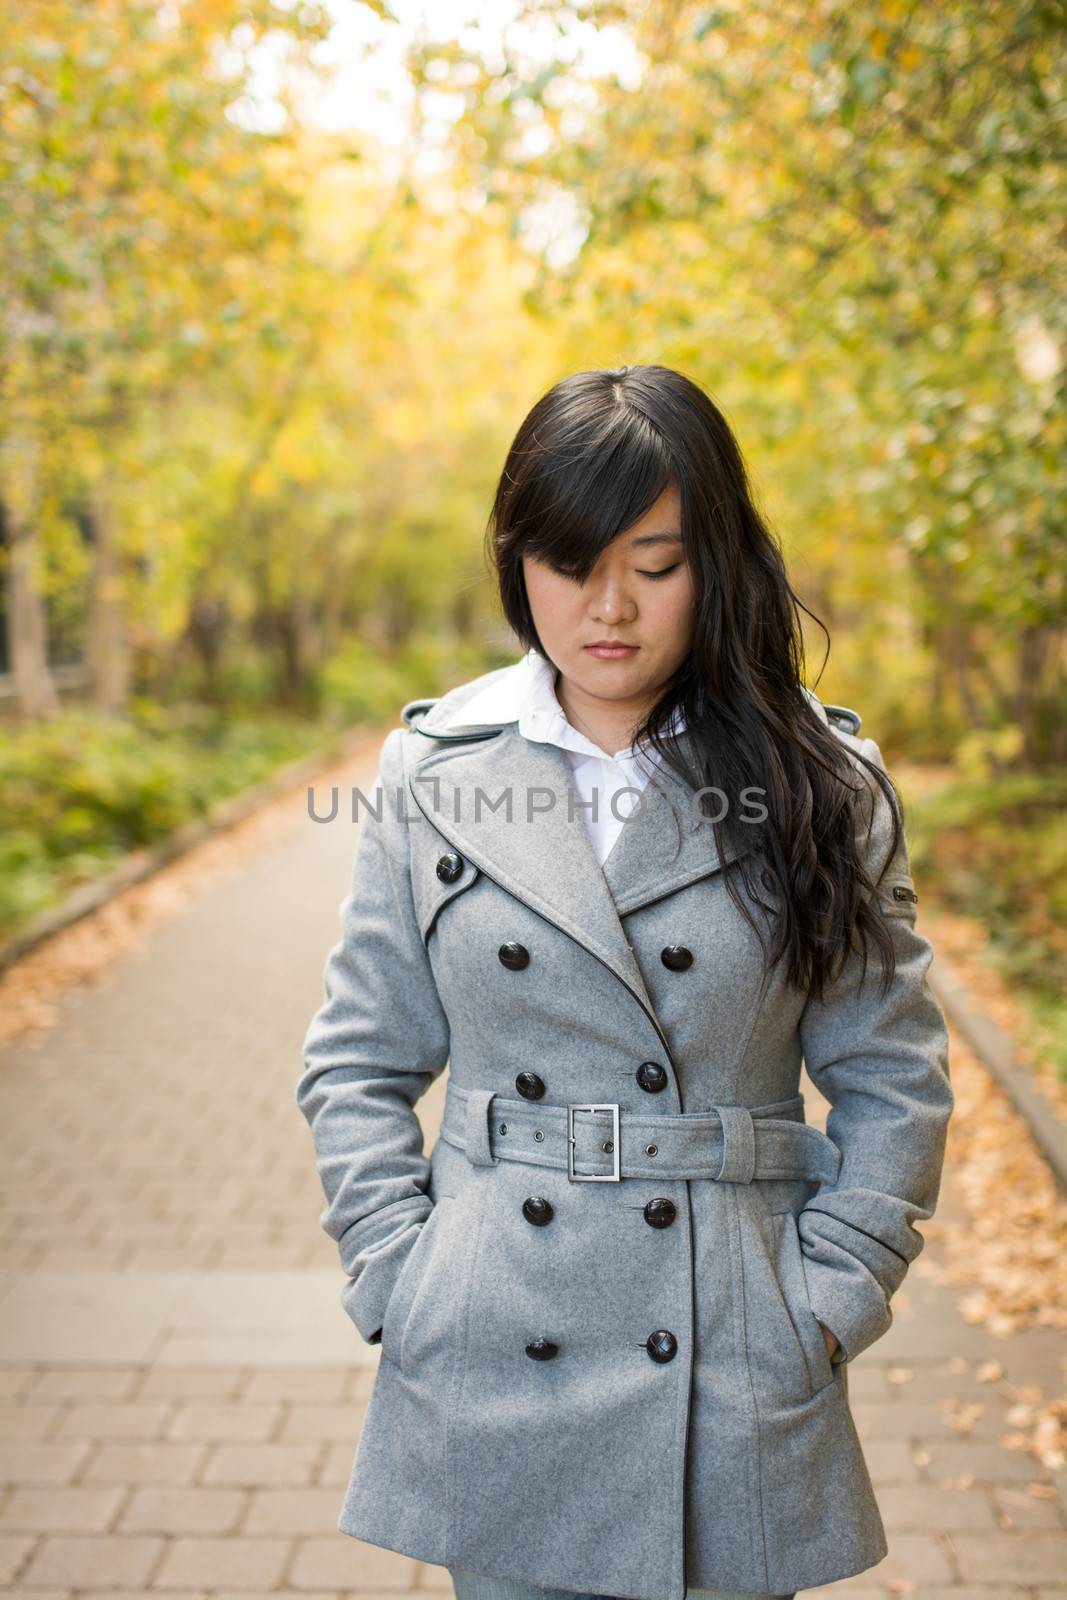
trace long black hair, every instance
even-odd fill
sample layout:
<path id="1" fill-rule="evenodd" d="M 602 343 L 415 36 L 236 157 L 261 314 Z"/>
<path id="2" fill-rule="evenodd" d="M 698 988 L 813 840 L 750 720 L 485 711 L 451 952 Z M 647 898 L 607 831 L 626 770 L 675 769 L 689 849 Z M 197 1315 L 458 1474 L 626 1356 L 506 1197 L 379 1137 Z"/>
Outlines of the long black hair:
<path id="1" fill-rule="evenodd" d="M 869 940 L 881 954 L 884 988 L 895 972 L 894 948 L 860 847 L 862 771 L 868 769 L 891 807 L 892 841 L 886 861 L 895 856 L 903 828 L 903 805 L 886 770 L 845 745 L 817 714 L 803 689 L 804 643 L 799 614 L 802 609 L 827 631 L 793 592 L 778 543 L 754 502 L 741 452 L 725 417 L 702 389 L 682 373 L 658 364 L 579 372 L 558 382 L 534 404 L 511 443 L 490 514 L 485 541 L 506 619 L 523 646 L 545 655 L 529 605 L 521 557 L 528 554 L 583 582 L 608 544 L 642 517 L 673 482 L 679 491 L 684 548 L 695 588 L 695 627 L 691 650 L 635 733 L 694 789 L 717 788 L 728 797 L 757 786 L 768 815 L 762 825 L 739 819 L 732 803 L 713 825 L 718 849 L 744 839 L 735 865 L 751 898 L 771 915 L 769 938 L 746 906 L 732 869 L 726 875 L 729 894 L 759 936 L 769 966 L 785 959 L 788 980 L 818 1000 L 858 938 L 866 974 Z M 669 730 L 675 711 L 680 709 L 692 747 L 692 758 Z"/>

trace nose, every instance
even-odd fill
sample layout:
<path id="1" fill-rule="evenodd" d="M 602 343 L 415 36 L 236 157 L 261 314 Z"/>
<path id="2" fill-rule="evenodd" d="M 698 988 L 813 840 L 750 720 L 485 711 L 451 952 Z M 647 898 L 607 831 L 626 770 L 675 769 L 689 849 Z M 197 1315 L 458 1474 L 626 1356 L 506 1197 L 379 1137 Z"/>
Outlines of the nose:
<path id="1" fill-rule="evenodd" d="M 611 628 L 632 620 L 636 614 L 636 606 L 623 581 L 616 577 L 606 576 L 598 582 L 593 581 L 591 597 L 589 603 L 589 617 Z"/>

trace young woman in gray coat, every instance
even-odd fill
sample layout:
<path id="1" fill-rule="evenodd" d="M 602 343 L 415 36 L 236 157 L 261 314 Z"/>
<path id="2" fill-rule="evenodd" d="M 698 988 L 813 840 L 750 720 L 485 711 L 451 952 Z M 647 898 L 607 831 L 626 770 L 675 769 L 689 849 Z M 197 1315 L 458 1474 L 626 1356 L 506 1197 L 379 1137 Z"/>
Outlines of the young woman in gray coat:
<path id="1" fill-rule="evenodd" d="M 577 373 L 538 401 L 516 436 L 501 477 L 488 532 L 504 614 L 526 653 L 515 663 L 408 706 L 384 743 L 375 788 L 352 795 L 363 824 L 321 1005 L 308 1030 L 297 1101 L 310 1126 L 327 1205 L 321 1223 L 340 1248 L 347 1314 L 381 1354 L 338 1524 L 349 1535 L 449 1569 L 459 1600 L 616 1596 L 624 1600 L 753 1600 L 841 1580 L 880 1562 L 888 1545 L 849 1405 L 849 1365 L 891 1326 L 890 1300 L 924 1243 L 916 1225 L 934 1214 L 952 1105 L 944 1020 L 925 980 L 932 949 L 922 934 L 896 790 L 856 711 L 824 705 L 803 686 L 799 607 L 726 421 L 705 393 L 677 371 L 654 366 Z M 414 1105 L 448 1064 L 441 1134 L 427 1157 Z M 830 1104 L 825 1134 L 805 1121 L 801 1065 Z"/>

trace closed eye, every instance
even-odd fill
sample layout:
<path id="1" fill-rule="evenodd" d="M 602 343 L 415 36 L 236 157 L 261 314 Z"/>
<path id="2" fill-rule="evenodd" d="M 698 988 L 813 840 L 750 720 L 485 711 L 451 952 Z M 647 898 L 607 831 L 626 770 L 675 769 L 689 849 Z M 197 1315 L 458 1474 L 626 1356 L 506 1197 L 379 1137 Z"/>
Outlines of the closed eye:
<path id="1" fill-rule="evenodd" d="M 669 575 L 681 566 L 680 562 L 672 565 L 666 568 L 655 571 L 647 571 L 639 569 L 640 575 L 653 579 L 663 578 Z"/>

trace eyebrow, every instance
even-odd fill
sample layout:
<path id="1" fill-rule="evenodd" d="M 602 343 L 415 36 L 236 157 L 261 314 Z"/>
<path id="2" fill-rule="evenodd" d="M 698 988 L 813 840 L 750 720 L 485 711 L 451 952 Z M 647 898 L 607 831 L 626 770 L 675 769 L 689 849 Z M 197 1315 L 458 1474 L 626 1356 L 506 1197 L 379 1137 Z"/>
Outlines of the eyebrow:
<path id="1" fill-rule="evenodd" d="M 637 537 L 632 542 L 634 548 L 657 544 L 682 543 L 681 533 L 665 531 L 662 532 L 652 533 Z"/>

